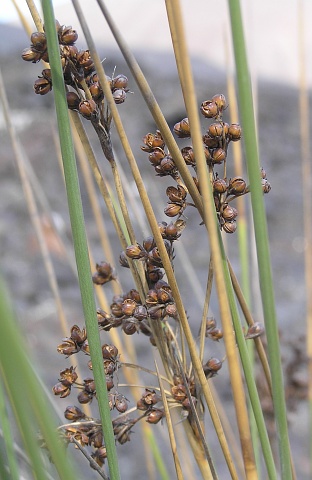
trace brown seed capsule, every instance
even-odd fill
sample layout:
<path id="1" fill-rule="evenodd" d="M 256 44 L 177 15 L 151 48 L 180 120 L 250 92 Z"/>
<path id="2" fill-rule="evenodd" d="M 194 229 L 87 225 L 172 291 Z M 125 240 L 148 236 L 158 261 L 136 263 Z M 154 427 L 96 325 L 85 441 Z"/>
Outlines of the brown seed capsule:
<path id="1" fill-rule="evenodd" d="M 179 229 L 174 223 L 170 223 L 166 228 L 165 230 L 164 237 L 165 238 L 171 241 L 177 240 L 180 236 L 181 235 L 181 231 Z"/>
<path id="2" fill-rule="evenodd" d="M 117 358 L 118 354 L 118 350 L 116 346 L 114 345 L 109 344 L 106 344 L 102 345 L 102 355 L 104 359 L 113 360 L 114 360 Z"/>
<path id="3" fill-rule="evenodd" d="M 106 378 L 106 386 L 108 391 L 110 391 L 114 386 L 113 377 L 109 375 L 107 375 Z"/>
<path id="4" fill-rule="evenodd" d="M 42 56 L 42 53 L 38 52 L 33 49 L 29 48 L 27 48 L 23 50 L 22 55 L 23 60 L 33 62 L 31 63 L 35 63 L 39 62 Z"/>
<path id="5" fill-rule="evenodd" d="M 177 187 L 171 186 L 167 187 L 166 192 L 166 194 L 171 202 L 174 202 L 179 203 L 179 202 L 183 203 L 186 197 L 187 193 L 186 189 L 181 185 L 177 185 Z"/>
<path id="6" fill-rule="evenodd" d="M 266 179 L 267 177 L 267 175 L 265 170 L 262 166 L 260 170 L 261 177 L 262 179 Z"/>
<path id="7" fill-rule="evenodd" d="M 190 410 L 191 410 L 191 404 L 189 398 L 187 397 L 182 403 L 182 405 L 185 409 Z M 195 407 L 197 403 L 197 398 L 193 396 L 191 398 L 192 403 L 194 406 Z"/>
<path id="8" fill-rule="evenodd" d="M 120 254 L 119 259 L 119 263 L 122 267 L 129 268 L 130 268 L 128 260 L 125 252 L 124 251 Z"/>
<path id="9" fill-rule="evenodd" d="M 262 189 L 264 194 L 265 194 L 269 193 L 271 189 L 271 184 L 266 180 L 268 179 L 262 179 Z"/>
<path id="10" fill-rule="evenodd" d="M 119 75 L 113 78 L 112 81 L 112 89 L 124 89 L 126 92 L 127 90 L 128 82 L 128 78 L 124 75 L 123 74 L 119 74 Z"/>
<path id="11" fill-rule="evenodd" d="M 80 349 L 76 343 L 75 341 L 70 338 L 64 338 L 61 344 L 58 345 L 57 349 L 58 353 L 59 353 L 63 354 L 67 356 L 77 353 Z"/>
<path id="12" fill-rule="evenodd" d="M 45 78 L 39 78 L 35 81 L 34 86 L 34 90 L 36 94 L 44 95 L 51 91 L 52 89 L 52 81 Z"/>
<path id="13" fill-rule="evenodd" d="M 107 457 L 107 451 L 105 446 L 102 446 L 98 448 L 97 447 L 96 451 L 91 454 L 91 456 L 100 467 L 102 467 L 105 462 L 105 460 Z"/>
<path id="14" fill-rule="evenodd" d="M 147 318 L 147 310 L 145 306 L 143 305 L 137 305 L 133 313 L 133 315 L 137 320 L 141 322 L 143 320 Z"/>
<path id="15" fill-rule="evenodd" d="M 188 118 L 184 118 L 184 119 L 174 125 L 173 129 L 175 134 L 180 138 L 189 138 L 190 136 L 190 127 L 189 123 Z"/>
<path id="16" fill-rule="evenodd" d="M 233 177 L 229 182 L 229 194 L 238 195 L 242 194 L 245 192 L 246 188 L 246 184 L 245 180 L 241 177 L 240 177 L 236 176 L 238 177 Z"/>
<path id="17" fill-rule="evenodd" d="M 83 390 L 78 394 L 77 399 L 80 404 L 87 404 L 92 402 L 94 394 L 88 392 L 84 390 Z"/>
<path id="18" fill-rule="evenodd" d="M 130 317 L 130 318 L 122 322 L 122 329 L 126 335 L 132 335 L 138 332 L 137 320 L 133 317 Z"/>
<path id="19" fill-rule="evenodd" d="M 104 368 L 104 371 L 106 375 L 113 375 L 114 373 L 117 369 L 117 365 L 115 361 L 113 360 L 104 360 L 103 364 Z"/>
<path id="20" fill-rule="evenodd" d="M 81 347 L 81 351 L 85 353 L 86 355 L 90 355 L 90 348 L 88 342 L 88 340 L 85 340 Z"/>
<path id="21" fill-rule="evenodd" d="M 224 203 L 221 208 L 220 212 L 225 221 L 228 221 L 233 220 L 237 217 L 238 213 L 237 209 L 226 203 Z"/>
<path id="22" fill-rule="evenodd" d="M 187 392 L 186 388 L 183 384 L 179 384 L 174 386 L 171 388 L 171 393 L 174 399 L 178 402 L 182 403 L 187 397 Z"/>
<path id="23" fill-rule="evenodd" d="M 128 316 L 132 316 L 137 305 L 137 304 L 134 300 L 130 299 L 125 299 L 122 305 L 122 311 L 124 315 Z"/>
<path id="24" fill-rule="evenodd" d="M 139 244 L 135 244 L 137 245 L 131 245 L 126 248 L 126 252 L 125 252 L 127 256 L 128 257 L 132 259 L 138 259 L 145 258 L 147 257 L 147 253 L 145 249 Z"/>
<path id="25" fill-rule="evenodd" d="M 60 370 L 60 374 L 59 381 L 64 384 L 62 385 L 70 386 L 75 383 L 78 377 L 78 376 L 75 370 L 75 367 L 71 366 L 71 367 L 64 369 L 61 372 Z"/>
<path id="26" fill-rule="evenodd" d="M 217 137 L 213 137 L 208 133 L 207 133 L 202 137 L 205 145 L 210 148 L 214 148 L 218 147 L 219 143 L 219 138 Z"/>
<path id="27" fill-rule="evenodd" d="M 96 103 L 100 103 L 103 99 L 104 98 L 104 94 L 102 89 L 99 83 L 94 83 L 90 85 L 89 89 L 92 96 L 92 98 Z"/>
<path id="28" fill-rule="evenodd" d="M 115 407 L 119 413 L 123 413 L 127 411 L 128 407 L 128 404 L 126 398 L 122 395 L 118 395 L 115 401 Z"/>
<path id="29" fill-rule="evenodd" d="M 208 317 L 206 320 L 206 331 L 210 331 L 208 330 L 213 329 L 216 327 L 216 321 L 214 317 Z"/>
<path id="30" fill-rule="evenodd" d="M 159 147 L 155 147 L 150 153 L 148 157 L 151 164 L 154 166 L 160 165 L 160 163 L 166 155 L 163 149 Z"/>
<path id="31" fill-rule="evenodd" d="M 71 28 L 73 27 L 64 25 L 59 28 L 58 33 L 59 43 L 62 44 L 66 45 L 70 45 L 74 44 L 77 40 L 78 39 L 78 35 L 76 31 Z"/>
<path id="32" fill-rule="evenodd" d="M 181 149 L 181 152 L 186 164 L 189 165 L 195 166 L 196 164 L 196 162 L 194 152 L 192 147 L 190 146 L 188 146 Z"/>
<path id="33" fill-rule="evenodd" d="M 89 72 L 93 70 L 94 68 L 94 64 L 90 54 L 90 51 L 88 50 L 80 50 L 76 55 L 76 59 L 78 66 L 81 66 L 84 70 L 85 72 Z"/>
<path id="34" fill-rule="evenodd" d="M 221 148 L 220 148 L 213 150 L 212 159 L 212 163 L 215 164 L 221 164 L 226 158 L 226 151 Z"/>
<path id="35" fill-rule="evenodd" d="M 143 247 L 147 252 L 153 249 L 156 245 L 154 238 L 155 237 L 150 236 L 143 240 Z"/>
<path id="36" fill-rule="evenodd" d="M 79 109 L 80 99 L 78 95 L 74 92 L 67 92 L 66 96 L 67 100 L 68 108 L 72 110 L 77 110 Z"/>
<path id="37" fill-rule="evenodd" d="M 159 166 L 157 167 L 156 168 L 156 172 L 159 174 L 163 175 L 168 174 L 172 174 L 175 170 L 176 172 L 176 166 L 174 162 L 172 157 L 170 155 L 166 155 L 160 162 Z"/>
<path id="38" fill-rule="evenodd" d="M 33 33 L 32 33 L 30 38 L 32 46 L 35 50 L 39 52 L 43 52 L 46 50 L 47 46 L 46 36 L 44 32 L 35 32 Z"/>
<path id="39" fill-rule="evenodd" d="M 221 330 L 217 328 L 211 328 L 206 332 L 206 336 L 215 341 L 218 341 L 223 338 L 223 334 Z"/>
<path id="40" fill-rule="evenodd" d="M 67 406 L 64 413 L 65 418 L 70 421 L 78 421 L 84 419 L 86 416 L 79 407 L 73 406 Z"/>
<path id="41" fill-rule="evenodd" d="M 218 178 L 213 182 L 213 191 L 216 193 L 220 194 L 225 193 L 228 187 L 226 182 L 224 179 Z"/>
<path id="42" fill-rule="evenodd" d="M 222 123 L 218 122 L 211 124 L 208 129 L 208 133 L 211 137 L 215 138 L 217 137 L 221 137 L 223 133 L 223 127 Z"/>
<path id="43" fill-rule="evenodd" d="M 115 270 L 114 269 L 108 262 L 103 261 L 101 262 L 96 264 L 96 268 L 97 272 L 109 281 L 110 280 L 115 280 L 116 278 Z"/>
<path id="44" fill-rule="evenodd" d="M 178 313 L 177 308 L 175 303 L 171 303 L 167 305 L 166 304 L 165 311 L 165 315 L 170 317 L 174 319 L 178 319 Z"/>
<path id="45" fill-rule="evenodd" d="M 222 94 L 217 94 L 213 96 L 211 100 L 217 104 L 220 113 L 221 112 L 222 112 L 226 106 L 226 99 L 224 95 Z"/>
<path id="46" fill-rule="evenodd" d="M 232 234 L 233 233 L 236 231 L 237 225 L 235 220 L 231 220 L 233 221 L 228 221 L 223 224 L 222 227 L 225 232 L 228 233 Z"/>
<path id="47" fill-rule="evenodd" d="M 164 411 L 159 409 L 154 409 L 150 411 L 146 418 L 146 422 L 150 423 L 151 424 L 157 424 L 165 415 Z"/>
<path id="48" fill-rule="evenodd" d="M 228 133 L 230 141 L 237 141 L 241 139 L 242 130 L 240 125 L 238 124 L 231 124 L 229 127 Z"/>
<path id="49" fill-rule="evenodd" d="M 71 393 L 71 389 L 70 386 L 65 385 L 61 382 L 60 382 L 53 386 L 52 390 L 54 394 L 55 395 L 59 395 L 61 399 L 62 398 L 66 398 Z"/>
<path id="50" fill-rule="evenodd" d="M 127 95 L 125 90 L 123 89 L 117 89 L 113 91 L 113 97 L 116 104 L 123 104 L 126 99 Z"/>
<path id="51" fill-rule="evenodd" d="M 76 325 L 74 325 L 71 329 L 71 333 L 70 338 L 76 342 L 79 346 L 83 344 L 87 338 L 86 328 L 81 329 Z"/>
<path id="52" fill-rule="evenodd" d="M 78 109 L 80 114 L 85 118 L 91 120 L 95 120 L 98 116 L 98 109 L 96 103 L 91 99 L 87 100 L 85 100 L 81 102 L 80 101 L 79 107 Z"/>
<path id="53" fill-rule="evenodd" d="M 153 150 L 153 149 L 158 147 L 162 149 L 164 148 L 165 144 L 160 131 L 158 130 L 157 129 L 155 134 L 148 133 L 148 134 L 144 136 L 143 140 L 144 146 L 141 146 L 141 150 L 149 152 Z"/>
<path id="54" fill-rule="evenodd" d="M 211 357 L 208 361 L 207 361 L 205 365 L 203 365 L 203 368 L 205 375 L 211 377 L 216 375 L 218 371 L 222 368 L 222 361 L 216 358 Z"/>
<path id="55" fill-rule="evenodd" d="M 211 100 L 207 100 L 202 103 L 200 109 L 201 113 L 207 118 L 213 118 L 217 116 L 219 112 L 219 109 L 217 103 Z"/>
<path id="56" fill-rule="evenodd" d="M 263 324 L 259 322 L 255 322 L 253 325 L 249 326 L 248 330 L 245 336 L 246 339 L 251 339 L 256 338 L 260 336 L 264 333 L 265 330 Z"/>

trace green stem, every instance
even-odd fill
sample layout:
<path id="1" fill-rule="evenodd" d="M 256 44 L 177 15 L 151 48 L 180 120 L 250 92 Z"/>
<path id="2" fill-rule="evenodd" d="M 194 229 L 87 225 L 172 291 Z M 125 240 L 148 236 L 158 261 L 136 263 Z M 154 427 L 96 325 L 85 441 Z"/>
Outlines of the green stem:
<path id="1" fill-rule="evenodd" d="M 279 340 L 274 296 L 267 227 L 260 177 L 260 168 L 253 106 L 252 91 L 245 45 L 243 27 L 239 0 L 229 0 L 229 6 L 234 50 L 237 73 L 238 91 L 239 96 L 241 117 L 244 134 L 248 173 L 250 182 L 251 198 L 253 214 L 259 270 L 260 284 L 268 345 L 268 350 L 273 389 L 273 400 L 278 434 L 278 438 L 281 466 L 281 475 L 284 480 L 292 478 L 291 456 L 289 444 L 285 400 Z"/>
<path id="2" fill-rule="evenodd" d="M 111 480 L 116 480 L 120 478 L 113 430 L 110 413 L 106 383 L 103 366 L 103 360 L 98 326 L 87 244 L 76 162 L 71 134 L 66 96 L 58 45 L 53 8 L 51 0 L 42 0 L 42 4 L 44 16 L 45 30 L 47 37 L 49 60 L 51 68 L 60 141 L 63 161 L 68 203 L 78 275 L 83 309 L 84 313 L 97 394 L 97 398 L 105 442 L 108 455 L 108 463 Z"/>

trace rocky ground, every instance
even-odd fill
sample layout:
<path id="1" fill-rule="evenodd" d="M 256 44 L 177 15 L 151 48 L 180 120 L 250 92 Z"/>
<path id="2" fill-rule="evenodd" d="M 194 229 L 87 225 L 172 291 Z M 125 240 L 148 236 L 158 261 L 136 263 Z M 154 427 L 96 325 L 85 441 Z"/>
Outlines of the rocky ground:
<path id="1" fill-rule="evenodd" d="M 260 83 L 258 87 L 258 119 L 261 162 L 267 172 L 272 189 L 266 199 L 274 281 L 285 368 L 304 348 L 305 323 L 304 250 L 298 106 L 298 91 L 294 88 L 283 86 L 277 83 Z M 62 334 L 57 322 L 55 306 L 27 209 L 8 134 L 0 116 L 1 161 L 0 166 L 0 248 L 1 268 L 9 286 L 19 320 L 31 349 L 39 372 L 43 377 L 49 390 L 56 381 L 60 370 L 64 366 L 64 360 L 55 351 Z M 0 65 L 15 126 L 21 143 L 44 193 L 64 234 L 70 237 L 66 198 L 61 174 L 58 167 L 52 128 L 54 121 L 52 95 L 38 98 L 33 92 L 32 85 L 41 68 L 20 60 L 20 50 L 8 56 L 4 52 L 0 58 Z M 142 136 L 155 130 L 155 126 L 121 57 L 114 51 L 104 51 L 106 73 L 111 73 L 116 65 L 116 72 L 129 75 L 131 92 L 125 104 L 119 108 L 129 138 L 155 208 L 159 208 L 160 220 L 165 220 L 162 213 L 166 200 L 164 187 L 171 183 L 156 177 L 140 147 Z M 142 67 L 170 125 L 186 116 L 172 57 L 157 53 L 152 60 L 142 55 L 140 59 Z M 306 401 L 296 401 L 296 391 L 291 391 L 293 404 L 289 414 L 291 441 L 294 448 L 298 479 L 309 479 L 307 443 L 308 433 Z M 71 323 L 83 324 L 77 282 L 60 251 L 47 230 L 51 242 L 50 247 L 66 313 Z M 209 253 L 196 211 L 187 213 L 188 225 L 180 241 L 189 254 L 200 281 L 204 287 Z M 193 60 L 199 103 L 216 93 L 226 92 L 226 79 L 223 73 L 198 60 Z M 130 479 L 143 478 L 137 455 L 142 437 L 137 432 L 131 442 L 120 448 L 122 478 Z M 182 268 L 183 252 L 177 245 L 176 272 L 180 288 L 186 302 L 192 328 L 196 333 L 201 311 L 200 306 L 190 298 L 190 288 Z M 89 241 L 96 261 L 104 260 L 83 181 L 81 187 Z M 154 367 L 148 339 L 137 335 L 134 341 L 138 349 L 140 363 Z M 220 374 L 215 381 L 227 410 L 232 411 L 226 375 Z M 228 238 L 229 257 L 237 268 L 237 247 L 235 235 Z M 117 138 L 113 131 L 115 149 L 127 176 L 128 168 Z M 109 179 L 110 174 L 101 155 L 96 138 L 90 133 L 95 151 Z M 124 289 L 132 288 L 130 273 L 118 270 Z M 117 263 L 120 249 L 109 221 L 108 227 Z M 166 436 L 166 428 L 159 426 L 155 429 L 160 439 Z M 305 381 L 305 369 L 301 366 L 297 375 Z M 227 473 L 220 466 L 219 477 L 227 480 Z M 65 402 L 57 399 L 56 404 L 61 410 Z M 222 350 L 218 345 L 212 353 L 216 355 Z M 131 183 L 133 198 L 139 200 Z M 167 447 L 163 447 L 162 454 L 166 455 Z M 107 218 L 103 203 L 103 218 Z M 218 315 L 215 300 L 212 305 Z M 218 450 L 212 439 L 212 448 Z"/>

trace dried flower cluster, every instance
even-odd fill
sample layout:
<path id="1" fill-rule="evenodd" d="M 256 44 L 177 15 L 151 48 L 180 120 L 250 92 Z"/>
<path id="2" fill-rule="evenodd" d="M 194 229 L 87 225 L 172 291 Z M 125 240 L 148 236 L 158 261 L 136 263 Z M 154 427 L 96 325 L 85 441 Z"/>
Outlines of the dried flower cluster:
<path id="1" fill-rule="evenodd" d="M 229 124 L 223 121 L 223 114 L 226 107 L 226 100 L 224 94 L 218 94 L 213 96 L 211 100 L 204 101 L 201 105 L 200 111 L 204 117 L 214 120 L 203 135 L 203 148 L 212 184 L 215 205 L 220 228 L 227 233 L 234 233 L 236 229 L 236 218 L 239 212 L 230 204 L 234 199 L 249 192 L 249 189 L 244 179 L 240 177 L 235 177 L 228 180 L 226 176 L 226 163 L 229 143 L 241 140 L 241 128 L 239 124 Z M 166 152 L 166 146 L 159 130 L 154 134 L 149 133 L 143 139 L 144 145 L 140 148 L 149 154 L 148 157 L 158 176 L 171 176 L 178 183 L 177 187 L 168 187 L 166 193 L 169 198 L 168 204 L 164 211 L 166 215 L 170 217 L 181 216 L 187 205 L 195 206 L 191 203 L 186 202 L 187 190 L 181 183 L 178 171 L 170 152 Z M 190 138 L 191 132 L 188 118 L 184 118 L 174 125 L 174 133 L 180 138 Z M 181 153 L 187 165 L 192 166 L 196 173 L 196 159 L 192 145 L 181 148 Z M 262 168 L 261 173 L 263 193 L 268 193 L 271 187 Z M 223 174 L 221 178 L 216 170 L 216 166 L 223 164 Z M 197 177 L 193 177 L 195 184 L 199 190 L 199 182 Z"/>
<path id="2" fill-rule="evenodd" d="M 59 44 L 61 61 L 63 72 L 64 81 L 67 89 L 67 98 L 68 108 L 77 112 L 85 118 L 91 121 L 100 138 L 101 143 L 106 143 L 103 147 L 104 153 L 107 158 L 111 157 L 112 153 L 110 147 L 108 150 L 108 140 L 111 121 L 111 117 L 105 103 L 104 93 L 101 85 L 89 50 L 79 50 L 75 44 L 78 38 L 77 32 L 70 26 L 61 25 L 56 20 L 56 27 Z M 49 63 L 46 35 L 44 32 L 34 32 L 31 36 L 31 46 L 23 50 L 22 57 L 25 61 L 36 63 L 42 60 Z M 129 91 L 128 86 L 128 79 L 123 73 L 112 77 L 106 76 L 116 105 L 124 102 Z M 44 95 L 52 90 L 52 77 L 50 68 L 45 68 L 34 84 L 34 90 L 36 94 Z M 104 136 L 104 140 L 101 136 L 101 131 Z"/>

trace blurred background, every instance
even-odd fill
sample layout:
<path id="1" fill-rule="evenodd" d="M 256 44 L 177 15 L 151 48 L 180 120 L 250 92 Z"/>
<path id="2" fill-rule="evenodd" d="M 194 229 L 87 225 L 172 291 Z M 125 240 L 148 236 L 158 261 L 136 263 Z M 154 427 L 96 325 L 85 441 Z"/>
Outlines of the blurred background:
<path id="1" fill-rule="evenodd" d="M 266 198 L 273 271 L 286 379 L 287 384 L 287 367 L 305 351 L 305 298 L 303 215 L 299 103 L 300 78 L 303 78 L 310 97 L 312 81 L 312 31 L 309 27 L 312 16 L 312 2 L 295 0 L 251 2 L 242 1 L 251 74 L 254 89 L 261 163 L 273 188 Z M 70 229 L 62 174 L 58 166 L 58 149 L 54 118 L 53 94 L 43 97 L 34 95 L 33 84 L 42 69 L 42 65 L 23 62 L 20 52 L 30 44 L 11 1 L 3 0 L 0 16 L 0 65 L 14 126 L 31 170 L 41 213 L 41 221 L 52 257 L 69 325 L 84 325 L 77 281 L 67 261 L 67 256 L 54 233 L 43 207 L 46 201 L 60 231 L 68 241 L 70 251 Z M 57 382 L 59 371 L 67 365 L 55 349 L 63 336 L 58 323 L 54 299 L 49 286 L 38 244 L 29 216 L 12 148 L 0 107 L 0 266 L 9 287 L 18 317 L 40 373 L 49 389 Z M 186 116 L 171 45 L 164 2 L 140 0 L 108 0 L 106 4 L 125 39 L 134 52 L 170 125 Z M 227 73 L 233 74 L 233 57 L 227 4 L 226 0 L 189 2 L 185 0 L 182 4 L 199 105 L 217 93 L 227 94 Z M 173 182 L 157 178 L 140 146 L 144 135 L 156 128 L 95 0 L 81 3 L 108 75 L 122 73 L 128 76 L 131 93 L 119 109 L 132 147 L 160 221 L 166 219 L 162 211 L 166 202 L 165 187 Z M 201 307 L 197 299 L 190 298 L 190 288 L 182 267 L 184 248 L 188 253 L 199 279 L 199 289 L 205 287 L 209 251 L 205 239 L 201 241 L 201 228 L 198 213 L 187 210 L 187 227 L 176 247 L 175 269 L 182 294 L 187 302 L 187 311 L 195 336 L 198 329 Z M 291 438 L 298 478 L 309 479 L 307 406 L 304 393 L 299 388 L 291 392 L 289 416 Z M 80 180 L 89 242 L 95 261 L 105 261 L 84 183 Z M 122 478 L 138 478 L 140 470 L 136 460 L 139 434 L 132 441 L 120 448 Z M 84 49 L 86 45 L 71 2 L 55 1 L 55 15 L 61 24 L 72 25 L 78 32 L 77 46 Z M 125 291 L 133 287 L 130 273 L 117 266 L 120 250 L 111 223 L 107 221 L 107 227 L 113 247 L 119 277 Z M 153 369 L 153 360 L 148 339 L 139 334 L 134 340 L 139 352 L 139 361 Z M 230 413 L 232 407 L 225 374 L 221 374 L 214 380 Z M 102 156 L 96 137 L 86 125 L 101 167 L 109 180 L 111 174 Z M 226 239 L 232 264 L 238 268 L 237 240 L 233 234 Z M 115 151 L 127 177 L 129 170 L 113 126 L 112 135 Z M 300 359 L 296 373 L 298 382 L 304 386 L 307 376 L 305 361 Z M 138 240 L 150 232 L 134 219 Z M 61 415 L 68 402 L 56 399 L 56 405 Z M 209 356 L 222 355 L 222 346 L 215 345 Z M 138 202 L 134 185 L 130 182 L 130 196 Z M 159 436 L 166 436 L 165 427 L 156 426 Z M 18 7 L 27 14 L 26 2 L 18 1 Z M 212 314 L 218 316 L 217 304 L 212 300 Z M 107 220 L 104 202 L 100 199 L 103 217 Z M 114 295 L 108 285 L 105 290 L 109 299 Z M 227 472 L 220 469 L 220 478 L 227 479 Z M 257 313 L 261 322 L 261 308 Z"/>

